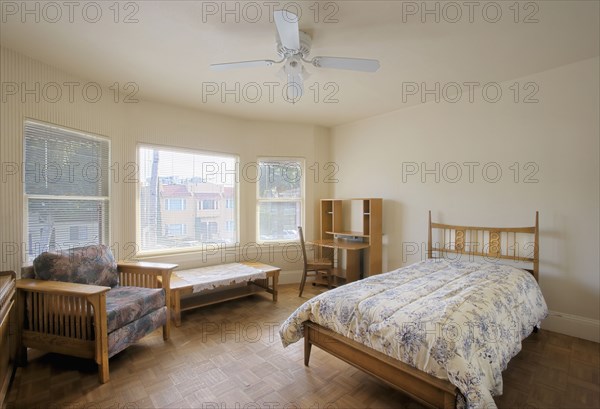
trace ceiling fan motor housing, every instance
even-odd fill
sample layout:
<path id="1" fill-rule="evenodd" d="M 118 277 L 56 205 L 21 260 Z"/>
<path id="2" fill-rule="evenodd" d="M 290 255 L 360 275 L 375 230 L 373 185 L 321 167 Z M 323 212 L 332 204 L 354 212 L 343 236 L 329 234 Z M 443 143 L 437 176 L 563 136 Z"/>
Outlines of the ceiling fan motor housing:
<path id="1" fill-rule="evenodd" d="M 302 58 L 306 58 L 310 53 L 312 42 L 311 36 L 302 31 L 299 31 L 300 46 L 300 50 L 292 50 L 286 49 L 282 44 L 278 34 L 277 39 L 277 52 L 282 58 L 286 58 L 287 56 L 292 55 L 301 54 Z"/>

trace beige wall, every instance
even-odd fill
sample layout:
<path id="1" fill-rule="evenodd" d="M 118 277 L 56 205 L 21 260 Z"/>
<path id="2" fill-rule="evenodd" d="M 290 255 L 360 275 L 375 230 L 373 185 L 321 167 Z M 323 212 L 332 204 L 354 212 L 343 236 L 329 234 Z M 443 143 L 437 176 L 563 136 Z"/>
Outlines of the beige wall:
<path id="1" fill-rule="evenodd" d="M 136 146 L 139 142 L 238 154 L 242 164 L 254 161 L 260 156 L 304 156 L 308 167 L 316 162 L 321 167 L 332 159 L 340 166 L 336 184 L 314 183 L 311 176 L 307 179 L 306 202 L 307 238 L 317 231 L 318 199 L 326 197 L 384 197 L 384 269 L 391 269 L 418 260 L 420 255 L 406 255 L 401 249 L 405 243 L 424 243 L 426 239 L 426 211 L 431 208 L 435 219 L 443 222 L 482 225 L 531 225 L 535 210 L 540 210 L 541 236 L 541 285 L 553 315 L 545 323 L 547 328 L 598 340 L 600 311 L 599 298 L 599 165 L 598 84 L 599 59 L 595 58 L 501 84 L 507 95 L 494 104 L 477 99 L 475 103 L 428 103 L 328 130 L 313 126 L 241 120 L 146 101 L 133 104 L 115 103 L 110 92 L 97 103 L 85 102 L 77 92 L 73 104 L 66 97 L 55 103 L 40 100 L 38 104 L 29 96 L 24 104 L 10 95 L 0 106 L 0 159 L 2 164 L 0 205 L 2 257 L 0 269 L 20 269 L 19 247 L 23 240 L 23 187 L 19 176 L 10 174 L 8 165 L 22 160 L 22 124 L 26 117 L 106 136 L 111 139 L 112 161 L 121 167 L 136 160 Z M 0 47 L 0 80 L 30 87 L 51 82 L 86 81 Z M 125 182 L 122 175 L 118 182 L 111 185 L 111 243 L 117 243 L 124 255 L 130 255 L 135 241 L 135 184 Z M 242 245 L 253 241 L 256 228 L 255 187 L 253 183 L 242 182 L 240 186 L 240 227 Z M 538 104 L 513 103 L 508 87 L 516 81 L 522 85 L 531 81 L 539 85 Z M 469 182 L 468 169 L 463 166 L 463 177 L 455 183 L 448 182 L 455 174 L 443 175 L 443 166 L 451 163 L 477 162 L 473 183 Z M 412 163 L 431 169 L 440 164 L 440 182 L 436 183 L 430 174 L 422 184 L 420 174 L 402 176 L 403 168 Z M 271 261 L 286 270 L 282 281 L 297 281 L 300 264 L 286 261 L 277 248 Z M 184 268 L 202 263 L 202 255 L 196 253 L 153 258 L 159 261 L 176 261 Z M 496 162 L 502 170 L 502 176 L 497 183 L 486 182 L 481 172 L 483 165 Z M 529 161 L 538 166 L 537 183 L 523 183 L 528 170 L 523 168 Z M 509 167 L 518 162 L 521 168 L 518 183 Z M 223 254 L 216 254 L 208 262 L 219 262 Z"/>
<path id="2" fill-rule="evenodd" d="M 435 221 L 468 225 L 528 226 L 534 224 L 534 211 L 539 210 L 541 230 L 540 245 L 540 283 L 552 314 L 545 324 L 548 328 L 598 340 L 600 311 L 599 222 L 599 111 L 598 88 L 599 58 L 594 58 L 501 84 L 505 92 L 515 82 L 522 84 L 533 82 L 539 85 L 538 104 L 513 103 L 513 93 L 508 93 L 497 103 L 489 103 L 477 97 L 473 103 L 432 102 L 335 128 L 332 132 L 332 157 L 340 166 L 340 181 L 334 188 L 335 197 L 371 196 L 384 198 L 385 261 L 389 270 L 415 261 L 422 255 L 407 256 L 401 249 L 404 243 L 413 242 L 424 243 L 427 238 L 427 210 L 431 209 Z M 433 170 L 440 163 L 440 182 L 436 183 L 433 175 L 427 175 L 423 184 L 419 173 L 411 177 L 413 162 Z M 504 173 L 498 182 L 490 183 L 495 176 L 490 166 L 487 182 L 481 172 L 484 164 L 497 162 Z M 522 169 L 530 161 L 538 166 L 537 183 L 524 183 L 524 176 L 535 168 Z M 444 175 L 444 165 L 454 161 L 463 167 L 463 177 L 452 184 L 457 175 L 448 164 Z M 479 162 L 472 184 L 463 162 Z M 516 184 L 510 165 L 520 163 L 521 173 Z"/>
<path id="3" fill-rule="evenodd" d="M 23 120 L 29 118 L 109 137 L 111 141 L 112 163 L 121 170 L 118 181 L 111 184 L 111 243 L 121 249 L 121 258 L 131 255 L 136 238 L 135 214 L 136 184 L 125 181 L 125 164 L 136 161 L 136 147 L 138 143 L 156 144 L 235 154 L 239 155 L 241 165 L 256 161 L 258 156 L 289 156 L 305 158 L 307 164 L 326 161 L 329 153 L 328 130 L 314 126 L 270 122 L 241 120 L 145 101 L 128 104 L 122 102 L 124 95 L 120 95 L 120 102 L 116 103 L 110 90 L 104 88 L 102 98 L 96 103 L 87 102 L 81 95 L 82 86 L 88 82 L 6 49 L 2 48 L 0 52 L 1 83 L 14 83 L 20 88 L 16 96 L 3 92 L 4 101 L 1 105 L 1 120 L 0 159 L 3 164 L 0 201 L 2 257 L 0 270 L 19 270 L 21 263 L 20 248 L 23 241 L 23 186 L 19 175 L 11 175 L 9 164 L 22 162 Z M 254 241 L 256 227 L 255 184 L 242 180 L 240 187 L 240 218 L 241 246 Z M 313 208 L 318 199 L 328 195 L 331 186 L 313 182 L 309 177 L 306 186 L 306 217 L 307 237 L 312 237 L 316 224 Z M 72 103 L 66 94 L 56 102 L 52 102 L 54 94 L 44 97 L 42 89 L 49 82 L 76 82 L 83 85 L 77 87 Z M 300 262 L 290 262 L 283 258 L 281 249 L 274 248 L 272 260 L 265 256 L 263 260 L 280 266 L 290 274 L 282 276 L 282 281 L 299 281 Z M 202 254 L 196 253 L 153 258 L 153 260 L 178 262 L 183 268 L 198 265 L 202 262 Z M 208 259 L 210 263 L 220 262 L 223 256 L 228 261 L 234 261 L 235 254 L 218 252 Z M 25 95 L 26 102 L 22 104 L 23 89 L 34 89 L 37 83 L 40 90 L 40 102 L 35 102 L 35 95 Z M 257 252 L 248 250 L 247 255 L 253 259 Z M 295 252 L 291 251 L 286 259 L 295 259 Z M 99 84 L 107 87 L 112 84 Z"/>

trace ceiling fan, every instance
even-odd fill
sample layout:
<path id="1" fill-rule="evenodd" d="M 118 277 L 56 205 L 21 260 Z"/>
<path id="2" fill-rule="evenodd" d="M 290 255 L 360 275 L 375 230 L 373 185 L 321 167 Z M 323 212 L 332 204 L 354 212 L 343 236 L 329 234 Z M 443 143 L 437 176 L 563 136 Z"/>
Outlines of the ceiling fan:
<path id="1" fill-rule="evenodd" d="M 301 97 L 304 91 L 303 82 L 309 76 L 302 63 L 307 63 L 319 68 L 329 68 L 368 72 L 375 72 L 380 68 L 379 60 L 369 59 L 318 56 L 308 60 L 307 58 L 310 52 L 312 40 L 308 34 L 299 30 L 299 17 L 293 13 L 285 10 L 274 11 L 274 19 L 277 30 L 277 52 L 281 58 L 280 60 L 258 60 L 216 64 L 212 64 L 210 68 L 215 71 L 223 71 L 231 69 L 251 67 L 262 67 L 285 63 L 280 71 L 280 75 L 287 80 L 287 96 L 290 101 L 295 102 Z"/>

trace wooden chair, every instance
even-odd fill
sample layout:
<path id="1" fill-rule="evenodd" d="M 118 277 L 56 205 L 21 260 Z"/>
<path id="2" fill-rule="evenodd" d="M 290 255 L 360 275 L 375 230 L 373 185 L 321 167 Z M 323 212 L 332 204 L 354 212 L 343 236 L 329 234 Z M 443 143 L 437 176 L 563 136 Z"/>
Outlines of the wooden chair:
<path id="1" fill-rule="evenodd" d="M 309 272 L 315 272 L 314 277 L 319 278 L 323 272 L 326 276 L 328 288 L 331 288 L 331 282 L 333 274 L 333 261 L 329 259 L 314 259 L 309 262 L 307 256 L 303 232 L 302 227 L 298 226 L 299 235 L 302 251 L 304 266 L 302 278 L 299 290 L 299 297 L 301 297 L 303 292 L 307 277 Z"/>
<path id="2" fill-rule="evenodd" d="M 169 305 L 171 271 L 178 265 L 139 262 L 135 263 L 118 263 L 117 270 L 120 285 L 113 287 L 58 281 L 56 276 L 48 280 L 35 278 L 33 267 L 23 267 L 22 279 L 17 280 L 17 330 L 18 360 L 21 365 L 27 363 L 27 347 L 78 357 L 94 359 L 98 365 L 99 382 L 104 383 L 109 380 L 109 358 L 156 329 L 162 327 L 163 339 L 168 341 L 170 329 Z"/>

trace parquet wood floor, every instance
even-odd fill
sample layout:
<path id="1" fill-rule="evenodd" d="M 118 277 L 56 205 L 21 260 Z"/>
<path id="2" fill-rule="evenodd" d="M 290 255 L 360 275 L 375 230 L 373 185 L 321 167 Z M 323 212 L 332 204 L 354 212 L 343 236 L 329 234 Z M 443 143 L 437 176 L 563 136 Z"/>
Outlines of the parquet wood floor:
<path id="1" fill-rule="evenodd" d="M 110 382 L 103 385 L 98 383 L 96 367 L 92 361 L 30 351 L 29 365 L 18 368 L 6 402 L 7 408 L 67 408 L 71 409 L 98 408 L 124 409 L 145 408 L 260 409 L 291 409 L 297 407 L 317 409 L 352 408 L 399 408 L 416 409 L 422 406 L 368 375 L 314 347 L 310 367 L 304 368 L 302 341 L 283 350 L 278 334 L 278 325 L 305 300 L 322 291 L 321 287 L 307 285 L 303 298 L 298 298 L 296 286 L 282 286 L 278 303 L 274 304 L 267 296 L 257 295 L 184 313 L 181 328 L 172 327 L 171 340 L 163 344 L 161 332 L 157 331 L 110 360 Z M 526 339 L 522 352 L 512 360 L 504 374 L 504 394 L 496 399 L 499 408 L 600 408 L 600 344 L 542 330 Z"/>

